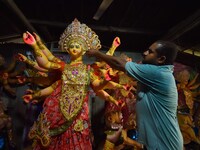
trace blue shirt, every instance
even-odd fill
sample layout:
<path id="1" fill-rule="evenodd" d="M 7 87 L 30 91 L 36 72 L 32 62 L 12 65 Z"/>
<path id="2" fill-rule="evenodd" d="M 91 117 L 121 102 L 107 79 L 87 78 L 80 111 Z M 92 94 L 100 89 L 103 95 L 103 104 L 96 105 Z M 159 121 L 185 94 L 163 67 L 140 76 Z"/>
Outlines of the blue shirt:
<path id="1" fill-rule="evenodd" d="M 159 66 L 147 64 L 137 64 L 133 62 L 126 62 L 125 68 L 128 74 L 138 80 L 137 97 L 136 109 L 137 121 L 138 133 L 139 133 L 138 137 L 138 141 L 146 146 L 148 150 L 183 150 L 183 140 L 178 123 L 177 118 L 177 113 L 178 97 L 176 85 L 175 80 L 173 74 L 173 65 L 169 65 Z"/>

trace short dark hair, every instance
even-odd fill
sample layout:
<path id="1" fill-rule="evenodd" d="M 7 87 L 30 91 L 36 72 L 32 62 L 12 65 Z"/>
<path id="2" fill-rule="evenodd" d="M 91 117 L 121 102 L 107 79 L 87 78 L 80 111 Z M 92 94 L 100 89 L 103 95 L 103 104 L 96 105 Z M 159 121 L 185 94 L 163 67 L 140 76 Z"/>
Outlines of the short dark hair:
<path id="1" fill-rule="evenodd" d="M 169 41 L 159 40 L 155 42 L 155 43 L 159 44 L 158 48 L 156 50 L 158 54 L 159 58 L 161 56 L 165 56 L 166 58 L 165 62 L 163 63 L 166 65 L 172 65 L 176 58 L 177 54 L 180 49 L 180 47 L 174 43 Z"/>

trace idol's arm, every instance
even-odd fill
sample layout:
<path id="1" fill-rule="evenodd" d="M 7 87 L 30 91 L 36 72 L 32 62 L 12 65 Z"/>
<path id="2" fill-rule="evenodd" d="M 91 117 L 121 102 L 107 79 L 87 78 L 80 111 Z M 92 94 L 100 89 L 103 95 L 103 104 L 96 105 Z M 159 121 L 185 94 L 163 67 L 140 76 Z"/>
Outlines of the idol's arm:
<path id="1" fill-rule="evenodd" d="M 33 48 L 36 60 L 39 66 L 45 69 L 59 69 L 61 66 L 59 64 L 55 63 L 52 62 L 48 60 L 48 59 L 38 45 L 33 35 L 28 32 L 25 32 L 23 35 L 23 39 L 25 43 L 29 45 Z"/>
<path id="2" fill-rule="evenodd" d="M 195 84 L 195 82 L 196 82 L 199 75 L 199 73 L 197 73 L 194 78 L 190 81 L 188 85 L 189 87 Z"/>
<path id="3" fill-rule="evenodd" d="M 138 148 L 143 149 L 144 148 L 143 145 L 134 140 L 130 139 L 127 135 L 127 129 L 123 129 L 122 132 L 122 136 L 124 140 L 124 144 L 127 145 L 134 146 L 132 147 L 136 146 Z"/>
<path id="4" fill-rule="evenodd" d="M 108 51 L 107 51 L 106 55 L 114 56 L 113 55 L 117 47 L 121 44 L 120 39 L 119 37 L 116 37 L 113 41 L 112 45 Z"/>
<path id="5" fill-rule="evenodd" d="M 24 102 L 29 103 L 35 101 L 39 102 L 36 100 L 38 99 L 49 96 L 55 89 L 57 86 L 59 82 L 60 81 L 56 81 L 55 83 L 50 86 L 38 91 L 34 92 L 30 92 L 22 97 L 24 101 Z"/>
<path id="6" fill-rule="evenodd" d="M 33 34 L 36 40 L 37 44 L 47 58 L 48 60 L 54 62 L 54 63 L 61 62 L 61 60 L 53 55 L 50 51 L 42 41 L 40 37 L 39 38 L 39 34 L 38 36 L 37 34 L 33 32 Z"/>
<path id="7" fill-rule="evenodd" d="M 19 61 L 25 62 L 25 63 L 38 70 L 38 71 L 47 72 L 48 72 L 48 70 L 43 68 L 38 65 L 38 63 L 29 59 L 24 55 L 20 53 L 18 53 L 18 57 Z"/>

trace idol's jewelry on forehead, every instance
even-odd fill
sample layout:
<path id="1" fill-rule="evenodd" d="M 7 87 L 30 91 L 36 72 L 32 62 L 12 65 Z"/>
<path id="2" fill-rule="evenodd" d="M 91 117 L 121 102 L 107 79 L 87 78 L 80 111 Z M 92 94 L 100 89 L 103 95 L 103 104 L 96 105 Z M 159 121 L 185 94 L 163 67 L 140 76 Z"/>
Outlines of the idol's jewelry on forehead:
<path id="1" fill-rule="evenodd" d="M 69 46 L 71 43 L 76 41 L 77 42 L 82 46 L 84 52 L 85 51 L 89 49 L 95 49 L 97 50 L 101 48 L 100 39 L 99 41 L 98 37 L 95 32 L 90 29 L 86 24 L 81 24 L 76 18 L 65 30 L 63 34 L 62 34 L 60 38 L 59 45 L 60 49 L 64 51 L 68 50 Z"/>

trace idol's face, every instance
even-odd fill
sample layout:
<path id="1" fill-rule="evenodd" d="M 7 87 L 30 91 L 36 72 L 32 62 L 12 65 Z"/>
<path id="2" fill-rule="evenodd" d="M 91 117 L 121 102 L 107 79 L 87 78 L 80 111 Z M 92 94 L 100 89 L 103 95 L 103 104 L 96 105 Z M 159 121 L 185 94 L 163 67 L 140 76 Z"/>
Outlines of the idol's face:
<path id="1" fill-rule="evenodd" d="M 123 124 L 123 120 L 122 113 L 118 111 L 116 112 L 110 112 L 106 119 L 106 123 L 107 127 L 116 130 L 114 129 L 119 129 L 122 125 Z"/>
<path id="2" fill-rule="evenodd" d="M 76 59 L 77 58 L 83 55 L 82 47 L 81 44 L 75 41 L 74 41 L 70 43 L 68 48 L 68 52 L 72 58 Z"/>

